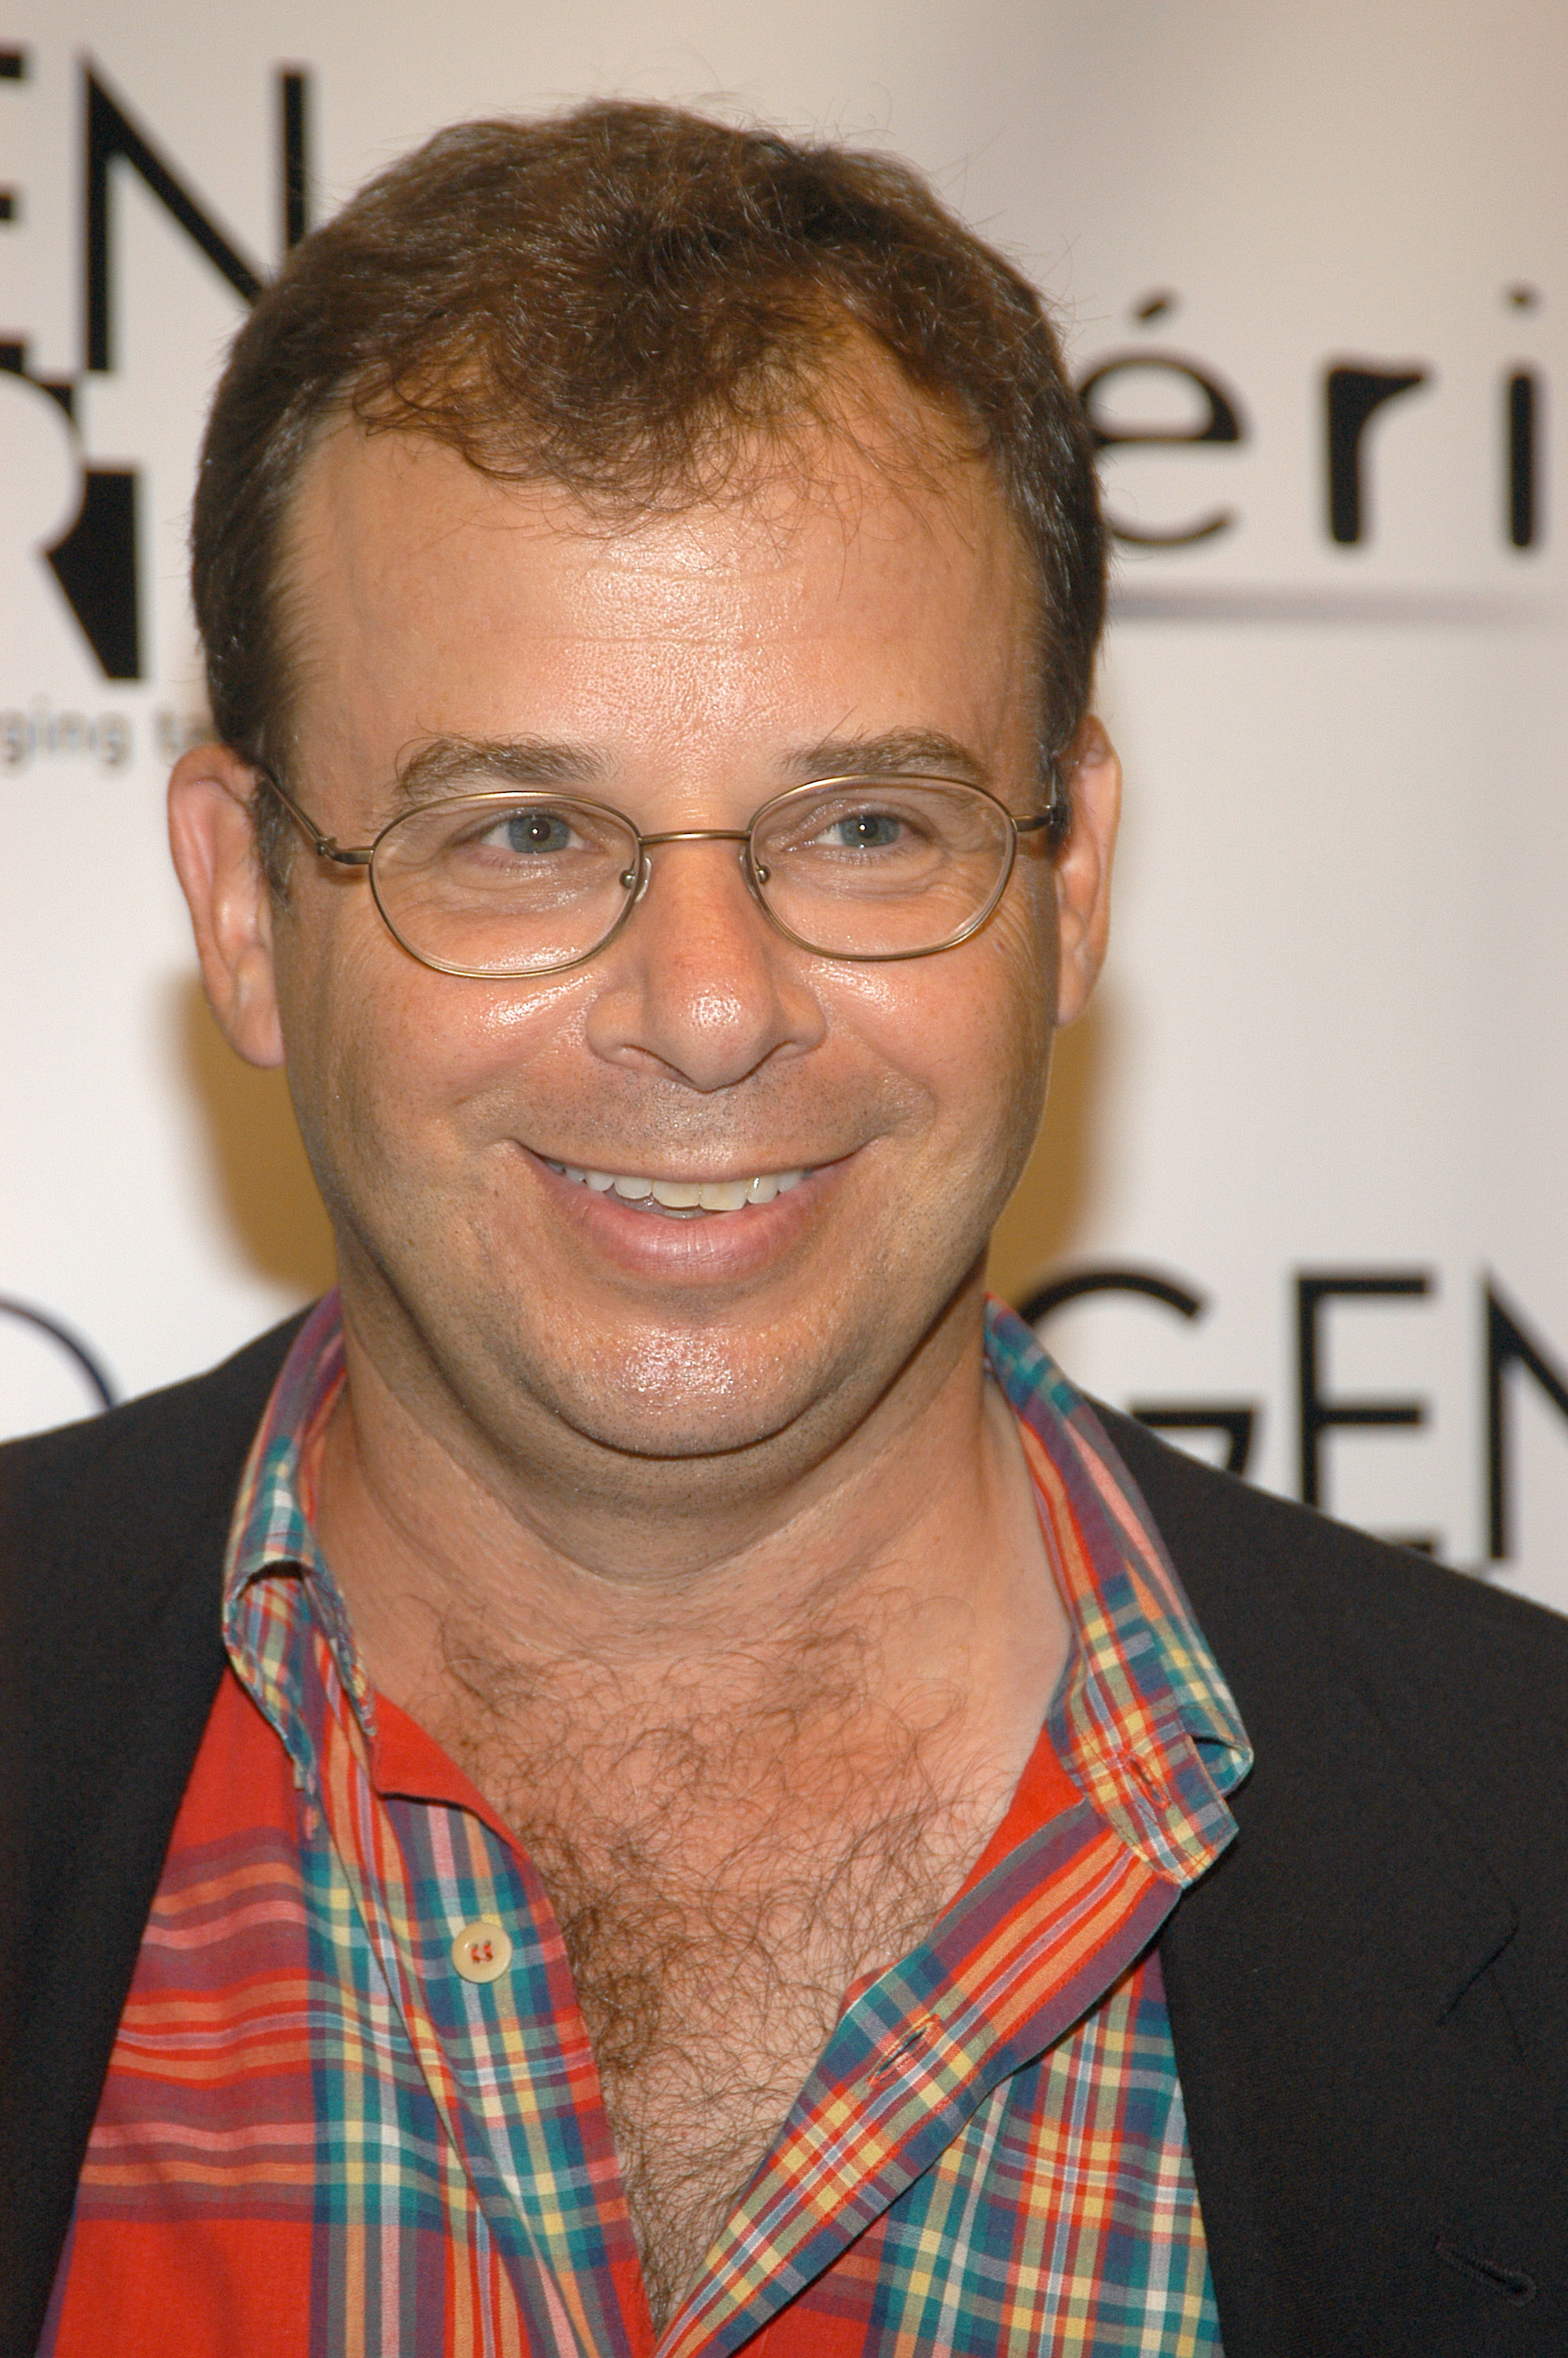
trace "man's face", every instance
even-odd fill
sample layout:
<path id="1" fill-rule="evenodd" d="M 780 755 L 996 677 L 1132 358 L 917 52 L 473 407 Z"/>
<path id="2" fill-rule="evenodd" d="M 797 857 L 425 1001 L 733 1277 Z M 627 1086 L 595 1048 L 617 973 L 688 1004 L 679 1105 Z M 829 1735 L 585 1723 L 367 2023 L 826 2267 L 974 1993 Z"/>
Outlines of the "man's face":
<path id="1" fill-rule="evenodd" d="M 538 981 L 481 982 L 430 972 L 397 946 L 364 886 L 297 849 L 287 905 L 270 919 L 277 1013 L 302 1128 L 338 1231 L 348 1315 L 368 1351 L 421 1349 L 474 1425 L 502 1447 L 546 1418 L 614 1452 L 692 1457 L 795 1433 L 811 1455 L 853 1428 L 978 1274 L 989 1233 L 1033 1141 L 1058 998 L 1060 871 L 1031 836 L 995 918 L 962 946 L 931 958 L 864 966 L 810 956 L 773 931 L 745 885 L 734 843 L 682 843 L 652 851 L 652 884 L 615 942 L 580 968 Z M 594 523 L 557 491 L 496 486 L 432 443 L 341 430 L 315 455 L 297 497 L 290 547 L 291 611 L 302 686 L 288 786 L 340 843 L 367 843 L 400 808 L 399 774 L 441 741 L 543 743 L 644 831 L 743 827 L 765 798 L 865 758 L 917 773 L 971 776 L 1022 817 L 1042 809 L 1031 582 L 1014 530 L 986 473 L 971 465 L 918 477 L 899 457 L 823 437 L 806 471 L 724 503 L 621 529 Z M 705 1184 L 806 1174 L 767 1203 L 684 1217 L 579 1183 L 557 1169 Z M 265 1029 L 237 1024 L 237 1045 L 267 1055 Z M 1075 943 L 1090 920 L 1067 907 Z"/>

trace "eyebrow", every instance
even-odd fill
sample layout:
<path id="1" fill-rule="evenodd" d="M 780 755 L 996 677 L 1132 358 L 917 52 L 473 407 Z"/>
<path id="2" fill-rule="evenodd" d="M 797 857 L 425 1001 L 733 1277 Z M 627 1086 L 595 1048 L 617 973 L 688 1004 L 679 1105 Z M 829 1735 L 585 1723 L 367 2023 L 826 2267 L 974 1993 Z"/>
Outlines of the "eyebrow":
<path id="1" fill-rule="evenodd" d="M 988 782 L 988 766 L 959 741 L 940 730 L 908 729 L 878 734 L 820 741 L 791 756 L 788 765 L 806 780 L 841 776 L 875 777 L 921 772 L 981 784 Z"/>
<path id="2" fill-rule="evenodd" d="M 394 800 L 406 809 L 480 782 L 502 788 L 546 784 L 605 790 L 611 784 L 612 769 L 604 755 L 586 746 L 529 735 L 504 739 L 441 735 L 420 744 L 398 767 L 393 789 Z M 936 774 L 984 784 L 989 773 L 975 753 L 945 731 L 905 728 L 872 735 L 821 739 L 786 757 L 784 767 L 803 781 L 833 777 L 873 777 L 915 773 Z"/>
<path id="3" fill-rule="evenodd" d="M 586 747 L 530 736 L 503 739 L 477 739 L 443 735 L 427 741 L 398 765 L 394 789 L 395 798 L 406 807 L 423 803 L 478 780 L 502 787 L 542 783 L 604 787 L 611 773 L 603 756 Z"/>

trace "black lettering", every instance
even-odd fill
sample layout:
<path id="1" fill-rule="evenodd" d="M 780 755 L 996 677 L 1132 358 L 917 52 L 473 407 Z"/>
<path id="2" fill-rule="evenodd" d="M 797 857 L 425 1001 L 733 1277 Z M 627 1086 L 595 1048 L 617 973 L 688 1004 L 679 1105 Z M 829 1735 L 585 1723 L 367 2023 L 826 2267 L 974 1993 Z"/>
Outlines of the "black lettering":
<path id="1" fill-rule="evenodd" d="M 1181 1280 L 1137 1267 L 1112 1265 L 1074 1272 L 1047 1283 L 1025 1299 L 1018 1314 L 1037 1330 L 1047 1317 L 1075 1301 L 1098 1293 L 1140 1296 L 1155 1302 L 1190 1321 L 1199 1318 L 1208 1307 L 1206 1298 Z M 1217 1432 L 1226 1435 L 1226 1471 L 1239 1477 L 1247 1473 L 1255 1440 L 1259 1416 L 1257 1405 L 1249 1402 L 1162 1401 L 1134 1404 L 1129 1413 L 1154 1431 Z"/>
<path id="2" fill-rule="evenodd" d="M 107 678 L 131 681 L 142 677 L 136 546 L 137 478 L 135 470 L 86 469 L 82 504 L 72 530 L 48 553 L 49 561 Z"/>
<path id="3" fill-rule="evenodd" d="M 84 69 L 87 115 L 84 200 L 84 260 L 86 366 L 100 373 L 113 368 L 113 296 L 110 194 L 112 167 L 118 160 L 129 165 L 183 231 L 245 303 L 253 303 L 262 291 L 263 278 L 229 236 L 202 210 L 90 68 Z"/>
<path id="4" fill-rule="evenodd" d="M 20 81 L 26 78 L 27 51 L 12 48 L 0 50 L 0 78 Z M 20 218 L 20 200 L 16 190 L 0 187 L 0 222 L 13 222 Z"/>
<path id="5" fill-rule="evenodd" d="M 1504 1301 L 1493 1281 L 1485 1285 L 1487 1325 L 1487 1435 L 1489 1510 L 1488 1554 L 1495 1561 L 1510 1555 L 1512 1437 L 1507 1413 L 1509 1389 L 1506 1379 L 1513 1367 L 1522 1368 L 1563 1417 L 1568 1418 L 1568 1374 L 1549 1357 L 1545 1349 Z"/>
<path id="6" fill-rule="evenodd" d="M 1188 359 L 1167 353 L 1131 351 L 1113 355 L 1098 364 L 1079 384 L 1078 393 L 1097 450 L 1133 448 L 1182 448 L 1238 444 L 1248 437 L 1238 397 L 1210 373 Z M 1104 416 L 1099 395 L 1117 377 L 1138 371 L 1163 370 L 1198 391 L 1206 406 L 1201 421 L 1186 427 L 1125 427 Z M 1138 546 L 1177 547 L 1209 539 L 1235 524 L 1235 511 L 1221 507 L 1186 526 L 1162 529 L 1129 525 L 1108 514 L 1108 529 L 1121 541 Z M 1160 297 L 1160 308 L 1165 308 L 1169 298 Z"/>
<path id="7" fill-rule="evenodd" d="M 1048 1282 L 1026 1298 L 1017 1313 L 1023 1321 L 1033 1327 L 1074 1300 L 1100 1293 L 1139 1295 L 1159 1302 L 1189 1320 L 1198 1317 L 1206 1307 L 1206 1299 L 1179 1281 L 1134 1267 L 1113 1265 L 1076 1271 Z"/>
<path id="8" fill-rule="evenodd" d="M 1419 364 L 1387 372 L 1352 363 L 1332 365 L 1325 374 L 1325 422 L 1329 532 L 1335 543 L 1352 546 L 1363 540 L 1366 526 L 1362 457 L 1364 434 L 1372 416 L 1386 404 L 1428 382 L 1431 372 Z"/>
<path id="9" fill-rule="evenodd" d="M 50 395 L 69 418 L 74 419 L 75 380 L 40 380 L 29 375 L 27 366 L 27 346 L 23 341 L 0 341 L 0 371 L 21 375 Z"/>
<path id="10" fill-rule="evenodd" d="M 1537 501 L 1540 397 L 1537 376 L 1530 370 L 1519 368 L 1509 379 L 1507 388 L 1508 507 L 1508 536 L 1514 547 L 1523 549 L 1536 546 L 1539 535 Z"/>
<path id="11" fill-rule="evenodd" d="M 1297 1339 L 1300 1429 L 1300 1495 L 1304 1503 L 1317 1508 L 1325 1505 L 1322 1454 L 1324 1434 L 1336 1429 L 1411 1428 L 1425 1422 L 1425 1405 L 1416 1401 L 1357 1401 L 1326 1398 L 1321 1389 L 1320 1312 L 1324 1303 L 1334 1298 L 1400 1298 L 1426 1296 L 1432 1290 L 1430 1275 L 1423 1271 L 1301 1272 L 1297 1279 Z"/>
<path id="12" fill-rule="evenodd" d="M 293 68 L 281 70 L 278 76 L 280 163 L 283 249 L 287 254 L 300 243 L 309 230 L 308 86 L 306 72 Z"/>
<path id="13" fill-rule="evenodd" d="M 106 1409 L 114 1405 L 114 1390 L 105 1369 L 89 1347 L 57 1319 L 13 1297 L 0 1295 L 0 1316 L 12 1318 L 42 1331 L 74 1360 L 102 1406 Z"/>
<path id="14" fill-rule="evenodd" d="M 1256 1436 L 1258 1411 L 1254 1403 L 1232 1402 L 1156 1402 L 1132 1404 L 1129 1412 L 1135 1420 L 1157 1432 L 1186 1431 L 1220 1433 L 1226 1436 L 1227 1449 L 1224 1470 L 1234 1476 L 1244 1478 L 1250 1462 Z"/>

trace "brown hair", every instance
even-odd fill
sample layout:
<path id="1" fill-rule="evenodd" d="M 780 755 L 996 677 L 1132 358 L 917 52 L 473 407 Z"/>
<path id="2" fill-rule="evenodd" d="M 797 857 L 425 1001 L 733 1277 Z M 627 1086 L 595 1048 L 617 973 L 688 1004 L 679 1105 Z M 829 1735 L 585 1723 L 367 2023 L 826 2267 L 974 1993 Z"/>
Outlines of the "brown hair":
<path id="1" fill-rule="evenodd" d="M 870 342 L 991 463 L 1039 570 L 1044 752 L 1063 747 L 1087 708 L 1104 605 L 1104 548 L 1090 440 L 1038 295 L 1009 264 L 959 224 L 911 168 L 894 160 L 732 127 L 663 104 L 594 102 L 553 118 L 453 125 L 384 172 L 298 247 L 237 335 L 207 426 L 192 518 L 193 591 L 217 732 L 250 763 L 277 765 L 287 732 L 287 654 L 276 583 L 287 505 L 301 463 L 325 424 L 351 413 L 369 430 L 414 430 L 442 439 L 489 475 L 557 482 L 593 506 L 622 513 L 689 503 L 713 489 L 747 443 L 821 410 L 834 362 L 852 341 Z M 264 854 L 277 863 L 276 803 L 265 796 Z"/>

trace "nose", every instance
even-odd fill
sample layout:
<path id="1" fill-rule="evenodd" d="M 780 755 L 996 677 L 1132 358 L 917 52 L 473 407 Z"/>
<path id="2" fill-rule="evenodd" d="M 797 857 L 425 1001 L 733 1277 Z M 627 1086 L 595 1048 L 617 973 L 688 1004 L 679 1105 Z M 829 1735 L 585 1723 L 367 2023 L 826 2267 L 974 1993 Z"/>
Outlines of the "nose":
<path id="1" fill-rule="evenodd" d="M 588 1018 L 589 1044 L 613 1063 L 661 1072 L 704 1094 L 736 1086 L 776 1057 L 805 1052 L 820 1040 L 826 1024 L 808 975 L 809 959 L 775 931 L 748 885 L 741 846 L 733 838 L 695 835 L 651 839 L 648 882 L 622 933 L 602 956 L 601 984 Z"/>

